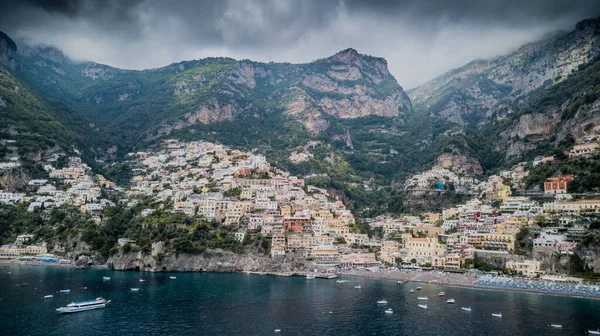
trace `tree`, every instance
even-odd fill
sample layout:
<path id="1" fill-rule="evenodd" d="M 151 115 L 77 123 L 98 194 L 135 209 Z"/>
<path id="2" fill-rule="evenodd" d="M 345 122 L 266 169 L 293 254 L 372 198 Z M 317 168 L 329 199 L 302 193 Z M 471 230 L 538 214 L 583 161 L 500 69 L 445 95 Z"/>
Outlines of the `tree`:
<path id="1" fill-rule="evenodd" d="M 413 258 L 409 261 L 413 264 L 416 264 L 417 262 L 418 261 L 414 258 Z"/>

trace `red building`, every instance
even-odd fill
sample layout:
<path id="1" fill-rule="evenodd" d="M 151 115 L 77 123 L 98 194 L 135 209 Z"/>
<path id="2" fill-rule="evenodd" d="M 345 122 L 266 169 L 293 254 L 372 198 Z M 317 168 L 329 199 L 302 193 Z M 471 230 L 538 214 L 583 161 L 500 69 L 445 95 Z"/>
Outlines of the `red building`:
<path id="1" fill-rule="evenodd" d="M 553 194 L 566 193 L 568 184 L 570 182 L 573 180 L 573 175 L 565 175 L 563 176 L 558 176 L 549 178 L 545 181 L 544 186 L 544 190 L 546 194 Z"/>

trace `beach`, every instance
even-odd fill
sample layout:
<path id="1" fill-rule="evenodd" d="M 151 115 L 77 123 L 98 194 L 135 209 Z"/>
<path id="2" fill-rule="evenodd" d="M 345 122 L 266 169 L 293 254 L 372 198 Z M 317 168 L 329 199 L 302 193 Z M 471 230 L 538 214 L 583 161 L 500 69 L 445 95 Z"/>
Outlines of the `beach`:
<path id="1" fill-rule="evenodd" d="M 528 288 L 524 288 L 495 285 L 491 282 L 485 282 L 486 285 L 481 284 L 483 276 L 473 273 L 450 273 L 438 271 L 431 271 L 399 270 L 389 271 L 383 270 L 378 272 L 374 272 L 365 270 L 353 270 L 336 273 L 340 276 L 399 281 L 404 281 L 425 284 L 476 289 L 482 290 L 505 291 L 550 295 L 569 297 L 577 297 L 593 299 L 600 299 L 600 292 L 588 293 L 571 292 L 537 289 L 532 286 Z M 503 279 L 512 279 L 521 283 L 540 282 L 539 280 L 532 280 L 517 278 L 497 277 Z M 558 287 L 562 289 L 567 287 Z"/>

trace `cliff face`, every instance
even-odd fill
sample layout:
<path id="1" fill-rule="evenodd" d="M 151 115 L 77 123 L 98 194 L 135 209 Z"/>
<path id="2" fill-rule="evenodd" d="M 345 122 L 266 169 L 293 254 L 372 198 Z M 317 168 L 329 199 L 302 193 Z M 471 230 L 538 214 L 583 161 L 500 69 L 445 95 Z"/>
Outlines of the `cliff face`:
<path id="1" fill-rule="evenodd" d="M 289 254 L 284 257 L 273 259 L 265 255 L 253 254 L 237 254 L 227 251 L 214 250 L 216 251 L 207 251 L 199 255 L 189 255 L 185 254 L 175 255 L 166 255 L 160 258 L 139 252 L 137 253 L 119 254 L 111 256 L 106 262 L 107 266 L 117 270 L 137 270 L 159 272 L 169 272 L 173 271 L 178 272 L 189 271 L 222 272 L 252 271 L 261 272 L 273 272 L 306 271 L 314 268 L 309 261 L 301 259 Z"/>
<path id="2" fill-rule="evenodd" d="M 463 154 L 457 153 L 443 153 L 439 155 L 436 161 L 436 165 L 440 166 L 447 169 L 451 170 L 460 174 L 466 174 L 470 175 L 477 174 L 483 174 L 483 170 L 481 165 L 479 161 L 475 158 Z"/>
<path id="3" fill-rule="evenodd" d="M 15 60 L 15 56 L 17 51 L 17 47 L 14 41 L 4 33 L 0 31 L 0 65 L 3 65 L 11 69 L 14 69 L 16 65 Z"/>

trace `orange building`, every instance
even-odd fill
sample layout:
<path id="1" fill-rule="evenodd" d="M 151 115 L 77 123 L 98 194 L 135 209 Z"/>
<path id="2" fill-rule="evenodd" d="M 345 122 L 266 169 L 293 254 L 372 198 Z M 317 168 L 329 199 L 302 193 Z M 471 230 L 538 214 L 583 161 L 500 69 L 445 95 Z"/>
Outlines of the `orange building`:
<path id="1" fill-rule="evenodd" d="M 566 193 L 568 183 L 573 180 L 573 175 L 566 175 L 562 176 L 558 176 L 549 178 L 545 180 L 544 186 L 544 190 L 546 194 L 555 194 Z"/>
<path id="2" fill-rule="evenodd" d="M 302 232 L 305 227 L 310 223 L 310 218 L 308 217 L 299 217 L 285 216 L 283 220 L 284 230 L 286 232 L 291 232 L 289 231 L 298 232 Z"/>

